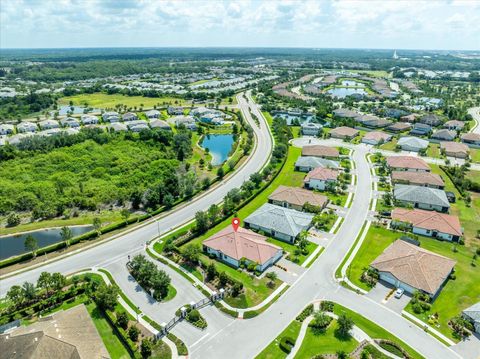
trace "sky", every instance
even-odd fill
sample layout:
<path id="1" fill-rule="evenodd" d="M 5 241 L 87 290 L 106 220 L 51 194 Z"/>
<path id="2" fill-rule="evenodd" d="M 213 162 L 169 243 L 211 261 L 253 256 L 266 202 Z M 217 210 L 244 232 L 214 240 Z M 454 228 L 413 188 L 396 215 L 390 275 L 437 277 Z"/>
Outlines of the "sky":
<path id="1" fill-rule="evenodd" d="M 240 1 L 160 0 L 0 0 L 0 48 L 59 48 L 82 47 L 292 47 L 347 48 L 426 49 L 464 50 L 480 50 L 480 0 L 430 0 L 426 1 L 396 0 L 384 0 L 290 1 L 286 0 L 268 1 L 244 0 Z"/>

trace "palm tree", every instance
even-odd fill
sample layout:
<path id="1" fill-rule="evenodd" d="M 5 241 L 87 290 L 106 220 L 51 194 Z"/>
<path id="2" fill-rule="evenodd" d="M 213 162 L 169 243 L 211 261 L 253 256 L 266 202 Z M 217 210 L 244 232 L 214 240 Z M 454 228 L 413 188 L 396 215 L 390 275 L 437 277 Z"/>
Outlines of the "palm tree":
<path id="1" fill-rule="evenodd" d="M 60 234 L 62 239 L 65 243 L 67 247 L 70 245 L 70 242 L 73 237 L 73 234 L 70 228 L 65 226 L 61 228 L 61 232 Z"/>

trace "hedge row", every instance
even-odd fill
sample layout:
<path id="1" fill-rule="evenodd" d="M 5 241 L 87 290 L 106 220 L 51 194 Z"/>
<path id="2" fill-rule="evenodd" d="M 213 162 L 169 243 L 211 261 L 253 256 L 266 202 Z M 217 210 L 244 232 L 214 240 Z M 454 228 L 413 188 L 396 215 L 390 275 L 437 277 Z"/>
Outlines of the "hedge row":
<path id="1" fill-rule="evenodd" d="M 295 344 L 295 340 L 293 338 L 286 336 L 284 337 L 282 337 L 280 341 L 279 346 L 281 350 L 288 354 L 290 354 L 290 353 L 292 349 Z"/>
<path id="2" fill-rule="evenodd" d="M 104 315 L 107 320 L 114 330 L 114 331 L 127 348 L 131 357 L 136 358 L 142 358 L 138 350 L 137 346 L 128 336 L 124 329 L 118 326 L 116 322 L 116 316 L 110 311 L 104 311 L 99 308 L 99 309 Z"/>
<path id="3" fill-rule="evenodd" d="M 309 304 L 308 306 L 304 308 L 300 314 L 296 317 L 296 320 L 302 322 L 309 316 L 313 313 L 314 309 L 314 308 L 313 304 Z"/>

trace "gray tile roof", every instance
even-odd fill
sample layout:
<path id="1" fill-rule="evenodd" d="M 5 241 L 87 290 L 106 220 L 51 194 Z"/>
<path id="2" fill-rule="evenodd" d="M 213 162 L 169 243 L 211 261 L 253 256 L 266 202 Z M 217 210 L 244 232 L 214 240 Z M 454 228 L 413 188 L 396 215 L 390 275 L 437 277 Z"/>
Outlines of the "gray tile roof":
<path id="1" fill-rule="evenodd" d="M 245 223 L 251 224 L 270 229 L 280 233 L 296 237 L 301 231 L 309 228 L 314 215 L 266 203 L 245 219 Z"/>
<path id="2" fill-rule="evenodd" d="M 403 137 L 399 139 L 398 144 L 398 145 L 402 146 L 406 145 L 417 148 L 421 149 L 423 148 L 427 148 L 429 144 L 430 143 L 426 140 L 415 137 Z"/>
<path id="3" fill-rule="evenodd" d="M 336 161 L 326 159 L 317 157 L 309 156 L 302 156 L 298 158 L 298 159 L 295 163 L 296 168 L 297 167 L 310 167 L 317 168 L 315 167 L 334 168 L 339 168 L 339 163 Z"/>
<path id="4" fill-rule="evenodd" d="M 477 302 L 477 303 L 468 308 L 467 307 L 464 311 L 463 309 L 463 314 L 467 316 L 473 320 L 474 321 L 480 323 L 480 302 Z"/>
<path id="5" fill-rule="evenodd" d="M 446 207 L 450 207 L 446 194 L 443 190 L 433 188 L 418 186 L 407 185 L 397 184 L 394 188 L 394 195 L 395 199 L 408 202 L 428 204 L 438 206 Z"/>

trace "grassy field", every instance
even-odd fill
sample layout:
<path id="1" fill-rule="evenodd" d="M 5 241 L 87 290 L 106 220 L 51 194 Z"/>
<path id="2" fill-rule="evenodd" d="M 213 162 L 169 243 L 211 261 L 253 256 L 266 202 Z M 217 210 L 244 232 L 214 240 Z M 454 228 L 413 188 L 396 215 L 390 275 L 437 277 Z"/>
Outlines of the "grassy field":
<path id="1" fill-rule="evenodd" d="M 396 147 L 397 143 L 397 139 L 393 138 L 392 141 L 387 142 L 380 146 L 380 149 L 394 151 Z"/>
<path id="2" fill-rule="evenodd" d="M 480 183 L 480 171 L 476 171 L 470 170 L 467 174 L 467 178 L 468 178 L 474 182 L 479 183 Z"/>
<path id="3" fill-rule="evenodd" d="M 357 346 L 358 342 L 351 336 L 343 338 L 336 333 L 337 323 L 334 319 L 325 331 L 320 332 L 316 331 L 309 327 L 306 332 L 306 334 L 300 348 L 295 357 L 299 359 L 306 358 L 311 358 L 316 355 L 321 354 L 334 354 L 339 351 L 343 351 L 350 354 Z"/>
<path id="4" fill-rule="evenodd" d="M 283 248 L 283 249 L 291 255 L 287 257 L 287 259 L 292 260 L 295 255 L 294 254 L 295 249 L 298 248 L 298 247 L 289 243 L 285 242 L 272 238 L 268 238 L 267 241 L 278 246 Z M 308 258 L 310 254 L 314 252 L 318 245 L 310 241 L 307 247 L 308 251 L 308 254 L 304 255 L 302 254 L 298 255 L 298 262 L 296 262 L 296 264 L 301 265 L 302 265 L 304 261 Z"/>
<path id="5" fill-rule="evenodd" d="M 472 162 L 479 163 L 480 163 L 480 149 L 478 149 L 470 148 L 470 155 Z"/>
<path id="6" fill-rule="evenodd" d="M 427 153 L 426 151 L 427 157 L 437 158 L 440 158 L 441 156 L 440 148 L 439 144 L 434 143 L 430 143 L 427 149 Z"/>

